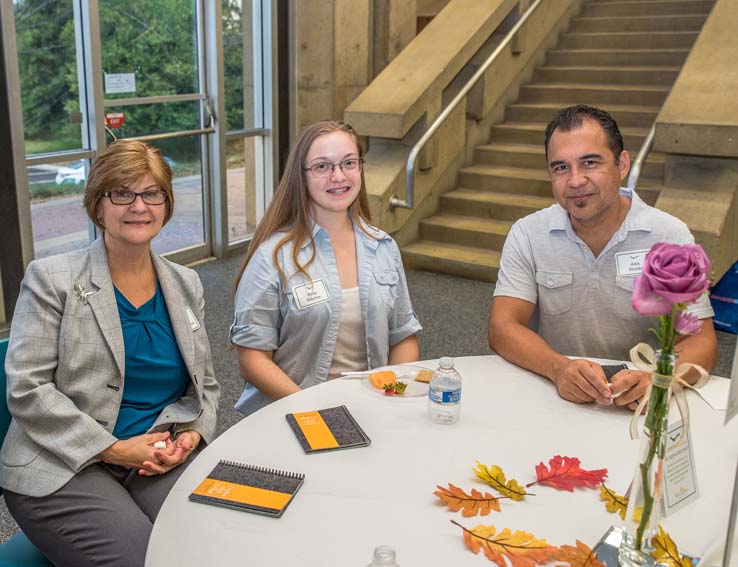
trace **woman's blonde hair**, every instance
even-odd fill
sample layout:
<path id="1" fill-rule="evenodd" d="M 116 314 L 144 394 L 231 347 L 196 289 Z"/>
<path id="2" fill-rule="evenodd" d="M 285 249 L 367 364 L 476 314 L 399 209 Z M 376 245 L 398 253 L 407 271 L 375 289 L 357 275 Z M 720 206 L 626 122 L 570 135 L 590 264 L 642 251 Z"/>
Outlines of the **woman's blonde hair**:
<path id="1" fill-rule="evenodd" d="M 163 223 L 165 224 L 171 219 L 174 208 L 174 197 L 172 185 L 172 171 L 160 151 L 156 148 L 144 142 L 131 140 L 118 140 L 111 143 L 93 162 L 87 182 L 83 203 L 89 217 L 101 230 L 105 229 L 98 217 L 98 208 L 104 193 L 117 189 L 131 186 L 147 174 L 151 174 L 157 188 L 165 192 L 167 196 L 165 217 Z"/>
<path id="2" fill-rule="evenodd" d="M 337 121 L 322 121 L 306 127 L 299 133 L 291 149 L 286 162 L 284 172 L 273 198 L 257 228 L 235 282 L 236 289 L 249 262 L 260 245 L 277 232 L 285 233 L 275 247 L 272 259 L 283 282 L 288 278 L 277 260 L 279 250 L 287 243 L 292 242 L 292 259 L 299 272 L 309 278 L 306 270 L 314 260 L 316 255 L 313 237 L 310 204 L 305 167 L 305 160 L 308 152 L 313 143 L 318 137 L 335 132 L 344 132 L 350 135 L 356 144 L 359 157 L 363 159 L 363 149 L 354 130 L 349 123 Z M 370 224 L 371 219 L 365 184 L 364 173 L 362 167 L 360 192 L 348 209 L 350 219 L 363 230 L 360 219 Z M 312 256 L 304 265 L 299 262 L 298 254 L 302 245 L 307 240 L 312 246 Z"/>

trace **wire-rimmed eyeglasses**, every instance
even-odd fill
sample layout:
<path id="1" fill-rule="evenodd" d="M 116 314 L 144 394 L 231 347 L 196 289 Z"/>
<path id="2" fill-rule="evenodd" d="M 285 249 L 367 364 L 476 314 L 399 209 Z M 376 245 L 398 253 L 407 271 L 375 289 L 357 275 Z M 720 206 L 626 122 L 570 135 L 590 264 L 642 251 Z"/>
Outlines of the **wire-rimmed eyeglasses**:
<path id="1" fill-rule="evenodd" d="M 112 203 L 116 205 L 129 205 L 134 203 L 136 198 L 140 196 L 143 202 L 148 205 L 160 205 L 165 203 L 167 199 L 167 193 L 161 189 L 136 192 L 124 189 L 117 189 L 101 194 L 105 197 L 109 198 Z"/>
<path id="2" fill-rule="evenodd" d="M 339 163 L 321 162 L 312 165 L 303 169 L 319 177 L 326 177 L 332 174 L 335 168 L 338 167 L 344 172 L 349 172 L 360 171 L 364 160 L 360 158 L 351 158 L 343 160 Z"/>

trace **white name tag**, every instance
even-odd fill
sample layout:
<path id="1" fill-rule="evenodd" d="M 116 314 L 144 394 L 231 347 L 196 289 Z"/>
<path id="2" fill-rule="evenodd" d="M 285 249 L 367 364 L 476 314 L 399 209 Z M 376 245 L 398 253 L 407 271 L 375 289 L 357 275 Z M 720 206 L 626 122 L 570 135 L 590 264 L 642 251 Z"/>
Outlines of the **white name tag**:
<path id="1" fill-rule="evenodd" d="M 185 306 L 186 315 L 191 327 L 191 329 L 193 332 L 199 329 L 200 325 L 192 310 L 189 306 Z"/>
<path id="2" fill-rule="evenodd" d="M 615 255 L 616 260 L 617 276 L 635 276 L 641 274 L 646 254 L 647 254 L 648 250 L 636 250 L 638 251 L 623 252 Z"/>
<path id="3" fill-rule="evenodd" d="M 296 303 L 299 309 L 303 309 L 329 300 L 329 295 L 327 287 L 322 279 L 318 279 L 292 288 L 292 292 Z"/>
<path id="4" fill-rule="evenodd" d="M 669 425 L 667 436 L 666 451 L 664 462 L 664 515 L 670 514 L 697 500 L 699 496 L 691 437 L 691 431 L 687 431 L 678 445 L 674 445 L 683 430 L 683 423 L 680 421 Z"/>

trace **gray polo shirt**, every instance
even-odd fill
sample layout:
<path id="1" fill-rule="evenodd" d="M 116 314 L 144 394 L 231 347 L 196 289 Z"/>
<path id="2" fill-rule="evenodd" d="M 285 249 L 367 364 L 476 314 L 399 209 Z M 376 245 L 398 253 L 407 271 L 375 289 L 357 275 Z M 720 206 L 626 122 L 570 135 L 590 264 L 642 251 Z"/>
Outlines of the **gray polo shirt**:
<path id="1" fill-rule="evenodd" d="M 692 243 L 694 239 L 685 223 L 670 215 L 644 203 L 636 193 L 622 188 L 620 193 L 632 200 L 630 209 L 624 221 L 597 258 L 574 231 L 567 212 L 557 204 L 518 220 L 512 227 L 504 245 L 494 296 L 514 297 L 537 304 L 531 325 L 554 350 L 565 355 L 595 357 L 622 360 L 628 359 L 628 352 L 637 342 L 647 342 L 655 346 L 655 337 L 648 330 L 653 324 L 652 318 L 641 316 L 632 309 L 631 298 L 634 280 L 646 251 L 657 242 Z M 702 296 L 688 311 L 699 318 L 713 317 L 713 311 L 707 296 Z"/>

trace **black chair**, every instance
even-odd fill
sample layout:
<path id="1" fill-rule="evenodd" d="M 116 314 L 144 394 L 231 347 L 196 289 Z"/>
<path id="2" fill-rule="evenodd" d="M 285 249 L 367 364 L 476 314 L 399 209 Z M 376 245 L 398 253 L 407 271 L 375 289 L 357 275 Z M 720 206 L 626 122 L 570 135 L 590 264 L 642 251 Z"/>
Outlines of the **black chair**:
<path id="1" fill-rule="evenodd" d="M 54 567 L 44 556 L 28 539 L 24 533 L 20 532 L 0 546 L 0 567 Z M 8 410 L 6 397 L 7 387 L 5 369 L 5 360 L 8 347 L 8 339 L 0 340 L 0 445 L 4 439 L 11 421 L 11 416 Z"/>

